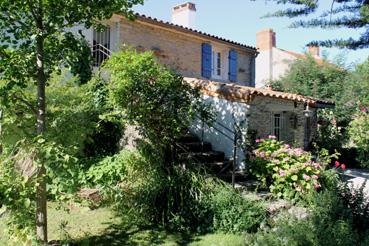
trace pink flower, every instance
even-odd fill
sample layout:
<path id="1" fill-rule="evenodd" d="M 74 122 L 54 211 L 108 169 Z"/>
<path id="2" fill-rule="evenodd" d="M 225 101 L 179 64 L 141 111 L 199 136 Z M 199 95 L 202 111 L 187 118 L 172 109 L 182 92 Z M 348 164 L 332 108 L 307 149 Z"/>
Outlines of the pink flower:
<path id="1" fill-rule="evenodd" d="M 346 169 L 346 165 L 344 164 L 342 164 L 341 167 L 344 171 Z"/>
<path id="2" fill-rule="evenodd" d="M 340 165 L 341 164 L 337 161 L 335 161 L 335 166 L 337 169 Z"/>
<path id="3" fill-rule="evenodd" d="M 314 186 L 315 191 L 316 190 L 322 186 L 318 183 L 315 183 Z"/>
<path id="4" fill-rule="evenodd" d="M 259 152 L 261 153 L 259 154 L 261 158 L 264 158 L 265 156 L 265 152 L 261 151 L 263 152 Z"/>
<path id="5" fill-rule="evenodd" d="M 318 175 L 312 175 L 312 179 L 316 180 L 320 177 Z"/>
<path id="6" fill-rule="evenodd" d="M 315 163 L 315 161 L 313 164 L 314 168 L 319 169 L 321 168 L 321 165 L 319 163 Z"/>
<path id="7" fill-rule="evenodd" d="M 285 144 L 284 147 L 288 149 L 290 148 L 290 145 L 289 144 Z"/>
<path id="8" fill-rule="evenodd" d="M 276 139 L 276 136 L 273 135 L 269 135 L 268 138 L 271 139 Z"/>
<path id="9" fill-rule="evenodd" d="M 279 170 L 279 174 L 282 178 L 283 177 L 286 175 L 284 170 Z"/>
<path id="10" fill-rule="evenodd" d="M 259 143 L 262 141 L 260 139 L 255 139 L 257 140 L 254 142 Z"/>
<path id="11" fill-rule="evenodd" d="M 309 181 L 311 178 L 311 177 L 305 174 L 303 174 L 303 177 L 305 181 Z"/>

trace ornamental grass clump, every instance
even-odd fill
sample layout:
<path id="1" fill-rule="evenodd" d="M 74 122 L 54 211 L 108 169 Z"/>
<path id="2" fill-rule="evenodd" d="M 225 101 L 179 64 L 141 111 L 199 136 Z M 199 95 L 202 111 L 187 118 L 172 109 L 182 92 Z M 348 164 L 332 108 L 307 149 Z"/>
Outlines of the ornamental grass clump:
<path id="1" fill-rule="evenodd" d="M 270 191 L 280 197 L 290 198 L 292 199 L 297 198 L 313 189 L 319 189 L 321 186 L 319 178 L 322 170 L 322 164 L 311 160 L 312 158 L 311 153 L 304 151 L 300 148 L 291 148 L 291 146 L 280 141 L 276 140 L 275 136 L 270 136 L 266 139 L 257 139 L 257 149 L 254 150 L 255 160 L 250 165 L 249 171 L 254 176 L 261 181 L 263 186 L 270 189 Z"/>

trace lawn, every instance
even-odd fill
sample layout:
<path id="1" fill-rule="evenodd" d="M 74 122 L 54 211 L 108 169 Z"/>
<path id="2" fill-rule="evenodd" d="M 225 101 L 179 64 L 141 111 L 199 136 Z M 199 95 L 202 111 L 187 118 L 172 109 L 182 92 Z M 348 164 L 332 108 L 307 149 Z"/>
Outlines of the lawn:
<path id="1" fill-rule="evenodd" d="M 71 239 L 74 245 L 109 245 L 113 246 L 124 245 L 161 245 L 170 246 L 181 245 L 200 246 L 204 245 L 221 246 L 231 246 L 244 245 L 243 239 L 243 235 L 235 235 L 218 233 L 216 234 L 196 235 L 176 233 L 170 233 L 159 227 L 147 227 L 145 228 L 131 227 L 115 216 L 111 209 L 107 208 L 101 208 L 93 210 L 79 205 L 74 204 L 68 207 L 69 212 L 63 209 L 58 209 L 57 203 L 49 203 L 48 217 L 49 233 L 49 240 L 56 240 Z M 7 245 L 7 239 L 4 231 L 5 226 L 3 217 L 0 221 L 0 245 Z"/>

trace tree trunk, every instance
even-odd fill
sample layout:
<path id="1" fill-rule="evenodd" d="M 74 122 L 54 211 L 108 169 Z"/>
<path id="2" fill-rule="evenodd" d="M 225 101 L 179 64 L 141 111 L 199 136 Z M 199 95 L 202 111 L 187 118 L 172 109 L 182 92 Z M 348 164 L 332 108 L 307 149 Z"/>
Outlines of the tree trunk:
<path id="1" fill-rule="evenodd" d="M 46 123 L 45 112 L 46 108 L 45 95 L 46 77 L 44 69 L 44 38 L 41 34 L 36 40 L 37 70 L 37 94 L 38 98 L 37 123 L 37 135 L 45 137 Z M 38 169 L 37 176 L 38 184 L 36 192 L 36 225 L 37 237 L 40 242 L 47 243 L 47 207 L 46 188 L 46 184 L 45 177 L 46 171 L 45 167 L 42 162 Z"/>

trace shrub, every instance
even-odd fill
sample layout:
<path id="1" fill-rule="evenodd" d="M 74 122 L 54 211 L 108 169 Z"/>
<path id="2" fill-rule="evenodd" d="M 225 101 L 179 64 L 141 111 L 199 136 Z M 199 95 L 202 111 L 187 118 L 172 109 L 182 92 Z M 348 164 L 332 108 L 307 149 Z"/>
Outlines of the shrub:
<path id="1" fill-rule="evenodd" d="M 119 153 L 115 155 L 106 157 L 97 163 L 91 166 L 86 175 L 87 181 L 90 185 L 97 186 L 104 188 L 111 188 L 116 186 L 125 178 L 127 162 L 134 161 L 135 157 L 135 153 L 127 151 L 128 150 L 124 150 Z"/>
<path id="2" fill-rule="evenodd" d="M 276 140 L 274 136 L 269 136 L 269 139 L 257 139 L 258 145 L 254 153 L 256 157 L 249 167 L 249 172 L 262 182 L 264 186 L 269 187 L 270 191 L 280 197 L 293 198 L 297 198 L 303 194 L 308 192 L 313 189 L 317 189 L 321 186 L 319 182 L 320 173 L 322 169 L 322 165 L 326 165 L 326 163 L 323 164 L 312 161 L 312 157 L 310 153 L 306 152 L 299 148 L 292 148 L 288 145 Z"/>
<path id="3" fill-rule="evenodd" d="M 335 170 L 323 171 L 323 173 L 329 181 L 325 189 L 319 192 L 312 192 L 309 206 L 310 210 L 309 216 L 303 220 L 299 220 L 290 216 L 282 219 L 276 222 L 276 226 L 270 231 L 261 231 L 253 235 L 247 235 L 247 243 L 251 245 L 330 245 L 367 245 L 369 227 L 368 223 L 369 219 L 369 199 L 365 197 L 363 190 L 365 184 L 359 189 L 350 189 L 347 183 L 341 183 L 337 178 L 338 174 Z"/>
<path id="4" fill-rule="evenodd" d="M 289 216 L 281 219 L 277 221 L 275 227 L 269 231 L 260 231 L 253 235 L 247 235 L 246 242 L 249 245 L 297 245 L 314 245 L 318 246 L 322 245 L 333 246 L 340 245 L 344 246 L 353 245 L 358 245 L 358 236 L 352 225 L 352 220 L 347 209 L 341 201 L 339 195 L 334 191 L 323 191 L 325 192 L 315 193 L 313 201 L 311 205 L 311 213 L 305 220 L 298 220 L 297 218 Z"/>
<path id="5" fill-rule="evenodd" d="M 87 174 L 88 183 L 93 186 L 99 186 L 105 195 L 106 201 L 112 203 L 118 215 L 138 225 L 153 224 L 161 224 L 174 231 L 191 231 L 202 232 L 213 231 L 234 232 L 255 231 L 266 216 L 265 209 L 259 204 L 245 200 L 240 194 L 233 190 L 230 186 L 215 178 L 206 178 L 202 170 L 188 163 L 187 169 L 183 169 L 181 165 L 175 165 L 170 176 L 156 163 L 161 159 L 156 159 L 141 152 L 131 152 L 123 150 L 119 154 L 105 158 L 90 168 Z"/>
<path id="6" fill-rule="evenodd" d="M 360 166 L 363 167 L 369 168 L 369 114 L 367 113 L 361 113 L 356 116 L 354 120 L 350 123 L 349 128 L 349 132 L 350 140 L 356 145 L 358 152 L 357 160 L 358 160 Z"/>
<path id="7" fill-rule="evenodd" d="M 158 63 L 151 52 L 139 53 L 132 49 L 127 49 L 114 53 L 103 67 L 109 71 L 110 75 L 108 86 L 108 94 L 112 105 L 120 110 L 124 113 L 124 117 L 128 124 L 135 125 L 140 134 L 144 139 L 152 142 L 160 153 L 164 156 L 163 161 L 159 164 L 170 168 L 174 143 L 192 123 L 196 115 L 202 115 L 205 121 L 208 119 L 210 110 L 204 103 L 198 89 L 192 87 L 184 81 L 182 77 L 170 69 Z"/>
<path id="8" fill-rule="evenodd" d="M 213 215 L 213 230 L 220 231 L 228 233 L 251 232 L 256 231 L 259 226 L 264 220 L 266 216 L 266 211 L 261 205 L 256 202 L 252 202 L 247 200 L 234 190 L 230 187 L 225 185 L 226 186 L 220 186 L 215 189 L 213 194 L 210 200 L 211 204 L 211 208 Z"/>

